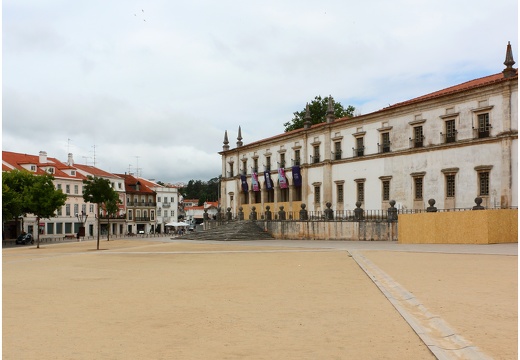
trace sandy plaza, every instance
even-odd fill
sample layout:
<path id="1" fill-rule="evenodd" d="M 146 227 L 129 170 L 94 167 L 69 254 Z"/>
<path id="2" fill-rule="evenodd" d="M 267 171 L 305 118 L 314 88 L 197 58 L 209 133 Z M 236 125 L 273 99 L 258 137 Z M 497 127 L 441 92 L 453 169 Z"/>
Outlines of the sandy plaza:
<path id="1" fill-rule="evenodd" d="M 479 245 L 402 245 L 395 242 L 297 241 L 268 240 L 264 241 L 204 242 L 165 238 L 102 241 L 99 251 L 93 241 L 35 245 L 3 249 L 3 359 L 434 359 L 439 356 L 417 333 L 417 328 L 427 328 L 424 322 L 441 321 L 482 358 L 517 359 L 518 319 L 517 244 Z M 427 321 L 390 298 L 397 287 L 420 305 L 421 311 L 432 315 Z M 465 358 L 464 353 L 451 351 L 448 358 Z"/>

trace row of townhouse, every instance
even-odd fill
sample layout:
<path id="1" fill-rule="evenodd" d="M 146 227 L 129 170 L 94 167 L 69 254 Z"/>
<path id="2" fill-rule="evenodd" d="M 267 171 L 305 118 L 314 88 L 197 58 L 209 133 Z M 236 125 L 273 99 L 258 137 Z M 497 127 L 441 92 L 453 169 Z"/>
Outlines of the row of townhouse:
<path id="1" fill-rule="evenodd" d="M 277 212 L 282 205 L 286 211 L 297 212 L 304 203 L 310 211 L 324 211 L 328 202 L 336 210 L 354 210 L 359 202 L 363 209 L 386 210 L 391 200 L 395 200 L 398 208 L 423 210 L 428 206 L 428 199 L 435 199 L 437 208 L 446 209 L 466 208 L 474 206 L 476 197 L 482 197 L 484 207 L 505 207 L 518 206 L 518 76 L 510 45 L 506 49 L 505 69 L 500 73 L 476 79 L 387 107 L 375 112 L 349 118 L 334 119 L 333 99 L 329 97 L 329 110 L 324 123 L 311 126 L 310 121 L 302 128 L 248 144 L 242 142 L 240 126 L 235 149 L 230 147 L 226 130 L 223 149 L 220 153 L 222 161 L 221 204 L 235 213 L 242 208 L 247 218 L 252 206 L 261 212 L 269 208 Z"/>
<path id="2" fill-rule="evenodd" d="M 80 227 L 85 225 L 85 236 L 97 236 L 97 204 L 84 203 L 83 196 L 84 181 L 88 176 L 92 176 L 108 179 L 114 190 L 118 193 L 120 202 L 118 213 L 109 217 L 102 209 L 99 221 L 101 234 L 121 235 L 143 233 L 162 233 L 168 230 L 165 226 L 168 222 L 177 221 L 179 201 L 178 188 L 172 185 L 161 185 L 149 180 L 129 174 L 113 174 L 93 166 L 74 163 L 73 154 L 68 154 L 68 160 L 64 162 L 52 157 L 48 157 L 46 152 L 42 151 L 37 155 L 33 155 L 2 151 L 2 171 L 25 170 L 38 175 L 46 173 L 53 175 L 55 187 L 67 195 L 67 199 L 65 205 L 56 211 L 55 217 L 48 219 L 41 219 L 38 224 L 35 217 L 31 215 L 26 216 L 18 225 L 13 221 L 4 223 L 3 233 L 5 238 L 13 238 L 22 231 L 34 234 L 38 231 L 42 235 L 50 237 L 58 237 L 71 236 L 78 233 Z"/>

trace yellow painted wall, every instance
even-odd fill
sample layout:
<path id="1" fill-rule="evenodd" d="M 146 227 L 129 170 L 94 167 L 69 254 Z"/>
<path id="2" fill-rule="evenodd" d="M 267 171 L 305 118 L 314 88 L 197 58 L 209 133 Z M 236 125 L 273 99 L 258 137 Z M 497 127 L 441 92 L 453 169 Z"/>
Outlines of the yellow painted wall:
<path id="1" fill-rule="evenodd" d="M 416 214 L 399 214 L 398 239 L 399 243 L 416 244 L 422 243 L 435 244 L 479 244 L 518 243 L 518 210 L 505 209 L 501 210 L 488 210 L 453 212 L 424 213 Z"/>
<path id="2" fill-rule="evenodd" d="M 275 203 L 265 203 L 262 205 L 261 203 L 255 204 L 245 204 L 239 205 L 243 207 L 244 217 L 245 220 L 249 219 L 249 216 L 251 212 L 251 207 L 254 206 L 256 210 L 258 219 L 261 219 L 261 216 L 264 215 L 266 206 L 270 206 L 270 210 L 273 215 L 273 220 L 278 213 L 280 206 L 284 206 L 284 210 L 286 213 L 287 219 L 289 219 L 289 213 L 291 213 L 298 218 L 299 211 L 301 210 L 300 204 L 303 202 L 299 201 L 293 201 L 292 203 L 288 202 L 278 202 L 275 207 Z"/>

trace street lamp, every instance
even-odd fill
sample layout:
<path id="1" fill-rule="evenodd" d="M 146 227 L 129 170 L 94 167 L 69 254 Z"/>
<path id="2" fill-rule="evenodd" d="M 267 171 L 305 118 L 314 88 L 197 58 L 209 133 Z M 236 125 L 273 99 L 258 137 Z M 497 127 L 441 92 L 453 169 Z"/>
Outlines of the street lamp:
<path id="1" fill-rule="evenodd" d="M 88 215 L 83 211 L 80 213 L 78 213 L 76 214 L 77 218 L 81 225 L 80 226 L 78 234 L 78 241 L 80 241 L 80 237 L 85 237 L 85 227 L 84 225 L 88 217 Z"/>

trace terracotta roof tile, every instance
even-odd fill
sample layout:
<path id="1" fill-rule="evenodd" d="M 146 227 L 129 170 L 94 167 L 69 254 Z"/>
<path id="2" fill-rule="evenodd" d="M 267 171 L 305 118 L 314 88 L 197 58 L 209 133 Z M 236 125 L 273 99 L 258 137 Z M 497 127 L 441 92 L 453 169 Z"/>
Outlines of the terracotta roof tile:
<path id="1" fill-rule="evenodd" d="M 505 78 L 502 73 L 498 73 L 493 75 L 487 76 L 469 81 L 453 86 L 431 93 L 414 98 L 403 102 L 397 103 L 388 107 L 384 108 L 383 110 L 402 106 L 422 101 L 439 97 L 480 87 L 509 80 L 516 77 Z M 517 73 L 516 79 L 518 75 Z"/>
<path id="2" fill-rule="evenodd" d="M 10 165 L 15 169 L 22 170 L 28 170 L 22 165 L 27 165 L 32 164 L 36 166 L 36 171 L 32 172 L 39 175 L 47 173 L 43 168 L 51 166 L 55 169 L 52 175 L 56 178 L 64 178 L 82 180 L 86 178 L 84 176 L 76 171 L 74 175 L 70 175 L 64 171 L 67 170 L 74 170 L 74 168 L 63 163 L 55 158 L 47 157 L 47 161 L 44 163 L 40 163 L 40 158 L 36 155 L 25 154 L 6 151 L 2 151 L 2 161 Z"/>
<path id="3" fill-rule="evenodd" d="M 93 175 L 99 177 L 118 178 L 120 177 L 112 173 L 107 172 L 101 169 L 97 168 L 93 166 L 82 164 L 76 164 L 76 163 L 72 166 L 74 167 L 85 172 Z"/>
<path id="4" fill-rule="evenodd" d="M 146 184 L 139 179 L 135 178 L 133 175 L 123 174 L 114 174 L 119 177 L 123 178 L 125 182 L 125 188 L 127 193 L 134 193 L 141 194 L 139 193 L 148 194 L 155 194 L 155 192 L 149 188 Z M 136 184 L 139 180 L 140 185 L 139 190 L 136 190 Z"/>

